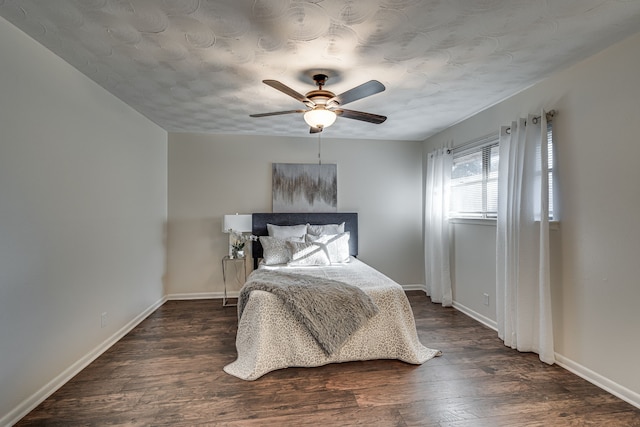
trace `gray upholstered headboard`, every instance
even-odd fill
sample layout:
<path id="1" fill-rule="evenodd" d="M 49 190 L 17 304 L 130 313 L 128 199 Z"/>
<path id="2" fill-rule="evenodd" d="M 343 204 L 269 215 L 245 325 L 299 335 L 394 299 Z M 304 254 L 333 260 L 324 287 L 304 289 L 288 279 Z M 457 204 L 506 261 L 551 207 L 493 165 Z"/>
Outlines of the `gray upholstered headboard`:
<path id="1" fill-rule="evenodd" d="M 349 247 L 350 245 L 350 255 L 354 257 L 358 255 L 358 213 L 252 213 L 252 234 L 256 236 L 268 236 L 267 224 L 284 225 L 313 224 L 311 225 L 338 224 L 345 223 L 345 231 L 350 232 Z M 263 257 L 263 249 L 259 241 L 252 242 L 252 254 L 254 262 L 254 268 L 257 268 L 259 259 Z"/>

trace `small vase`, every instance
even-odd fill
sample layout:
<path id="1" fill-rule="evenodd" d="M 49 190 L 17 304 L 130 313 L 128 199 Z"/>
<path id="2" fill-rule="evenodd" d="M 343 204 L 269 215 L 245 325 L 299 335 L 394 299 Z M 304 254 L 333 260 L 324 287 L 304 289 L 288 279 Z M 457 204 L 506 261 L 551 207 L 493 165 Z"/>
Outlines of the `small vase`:
<path id="1" fill-rule="evenodd" d="M 244 258 L 245 256 L 244 250 L 238 250 L 236 253 L 236 258 Z"/>

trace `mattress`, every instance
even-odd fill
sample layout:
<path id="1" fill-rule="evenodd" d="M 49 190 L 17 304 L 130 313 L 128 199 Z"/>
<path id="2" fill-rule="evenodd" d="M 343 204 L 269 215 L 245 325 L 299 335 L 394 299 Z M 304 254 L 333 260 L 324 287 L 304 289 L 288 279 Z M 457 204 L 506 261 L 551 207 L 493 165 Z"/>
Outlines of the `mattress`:
<path id="1" fill-rule="evenodd" d="M 348 338 L 341 348 L 329 355 L 324 352 L 307 329 L 293 315 L 279 298 L 271 293 L 254 289 L 250 294 L 239 322 L 236 339 L 237 359 L 223 368 L 225 372 L 244 380 L 253 381 L 272 371 L 290 367 L 315 367 L 333 363 L 362 360 L 385 359 L 396 359 L 412 364 L 421 364 L 441 354 L 439 350 L 427 348 L 418 339 L 412 310 L 402 287 L 380 272 L 355 258 L 351 258 L 349 263 L 319 267 L 308 267 L 264 266 L 260 267 L 335 280 L 356 286 L 363 290 L 378 307 L 378 313 Z"/>

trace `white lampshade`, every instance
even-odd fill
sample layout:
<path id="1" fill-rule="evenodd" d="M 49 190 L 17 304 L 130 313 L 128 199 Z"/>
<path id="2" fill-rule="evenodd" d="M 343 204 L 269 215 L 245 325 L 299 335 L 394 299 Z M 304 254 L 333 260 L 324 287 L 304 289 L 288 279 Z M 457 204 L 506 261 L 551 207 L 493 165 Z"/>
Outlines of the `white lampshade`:
<path id="1" fill-rule="evenodd" d="M 223 226 L 223 232 L 228 234 L 231 230 L 239 232 L 252 232 L 252 215 L 248 214 L 239 215 L 238 213 L 234 215 L 224 215 Z"/>
<path id="2" fill-rule="evenodd" d="M 335 122 L 336 118 L 336 113 L 321 106 L 318 106 L 313 109 L 305 113 L 303 117 L 306 122 L 309 126 L 314 127 L 325 128 L 331 126 Z"/>

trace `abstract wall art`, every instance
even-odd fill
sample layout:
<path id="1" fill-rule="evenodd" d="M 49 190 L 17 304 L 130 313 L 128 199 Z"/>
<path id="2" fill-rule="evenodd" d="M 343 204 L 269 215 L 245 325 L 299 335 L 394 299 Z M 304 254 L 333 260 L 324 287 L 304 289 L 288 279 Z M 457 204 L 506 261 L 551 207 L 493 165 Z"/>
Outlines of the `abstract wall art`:
<path id="1" fill-rule="evenodd" d="M 337 212 L 337 164 L 307 164 L 273 163 L 272 172 L 273 212 Z"/>

